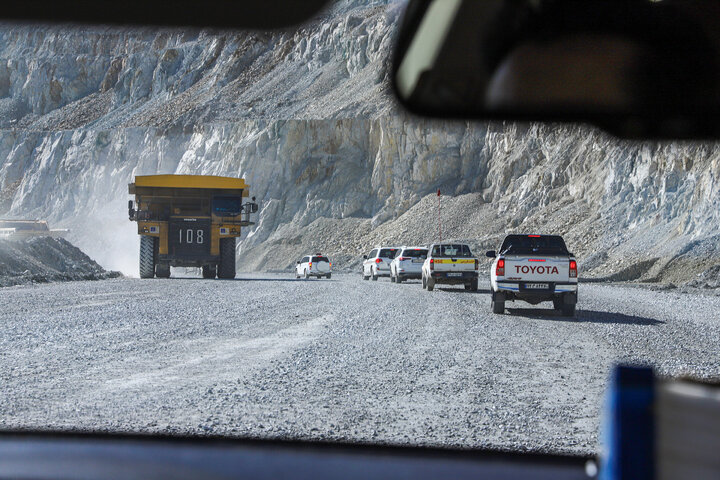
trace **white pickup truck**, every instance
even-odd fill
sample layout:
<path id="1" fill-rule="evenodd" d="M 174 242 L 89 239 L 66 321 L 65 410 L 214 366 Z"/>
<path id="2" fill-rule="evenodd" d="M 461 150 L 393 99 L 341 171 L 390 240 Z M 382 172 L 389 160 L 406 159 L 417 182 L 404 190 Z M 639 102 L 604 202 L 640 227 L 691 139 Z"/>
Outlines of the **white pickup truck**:
<path id="1" fill-rule="evenodd" d="M 438 243 L 430 246 L 428 254 L 422 266 L 422 282 L 423 288 L 431 292 L 436 284 L 447 284 L 454 285 L 463 284 L 466 290 L 473 291 L 478 291 L 478 276 L 479 260 L 472 255 L 470 248 L 467 244 L 453 243 Z"/>
<path id="2" fill-rule="evenodd" d="M 554 308 L 566 316 L 574 316 L 578 290 L 578 272 L 576 259 L 568 250 L 562 237 L 555 235 L 508 235 L 504 240 L 499 252 L 489 251 L 486 255 L 494 259 L 491 269 L 492 309 L 494 313 L 504 313 L 506 301 L 522 300 L 533 305 L 552 300 Z"/>

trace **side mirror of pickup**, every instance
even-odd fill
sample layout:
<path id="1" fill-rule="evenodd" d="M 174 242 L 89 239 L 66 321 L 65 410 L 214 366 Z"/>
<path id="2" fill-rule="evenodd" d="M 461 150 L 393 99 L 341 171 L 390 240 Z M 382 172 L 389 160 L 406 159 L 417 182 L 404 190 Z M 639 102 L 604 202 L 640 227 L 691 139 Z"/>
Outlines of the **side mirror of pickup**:
<path id="1" fill-rule="evenodd" d="M 298 266 L 301 262 L 300 261 L 296 261 L 296 263 Z"/>
<path id="2" fill-rule="evenodd" d="M 131 221 L 134 220 L 136 211 L 135 213 L 134 205 L 132 200 L 129 200 L 128 203 L 128 212 L 129 218 Z"/>
<path id="3" fill-rule="evenodd" d="M 362 258 L 366 260 L 367 259 L 367 255 L 363 255 L 363 257 Z"/>
<path id="4" fill-rule="evenodd" d="M 498 255 L 496 255 L 496 251 L 492 250 L 486 252 L 486 257 L 490 258 L 494 258 Z"/>

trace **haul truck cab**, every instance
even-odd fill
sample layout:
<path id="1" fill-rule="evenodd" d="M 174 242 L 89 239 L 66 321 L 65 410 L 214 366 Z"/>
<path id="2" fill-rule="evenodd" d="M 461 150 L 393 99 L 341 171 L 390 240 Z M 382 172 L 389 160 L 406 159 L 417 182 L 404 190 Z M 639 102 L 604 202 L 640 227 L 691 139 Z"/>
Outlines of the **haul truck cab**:
<path id="1" fill-rule="evenodd" d="M 135 206 L 131 199 L 128 206 L 130 221 L 136 221 L 141 238 L 139 264 L 141 278 L 169 278 L 171 267 L 201 267 L 203 278 L 213 278 L 230 279 L 236 277 L 235 254 L 236 238 L 241 235 L 241 228 L 254 224 L 250 219 L 250 214 L 258 212 L 258 205 L 254 201 L 243 203 L 243 199 L 249 197 L 248 188 L 243 179 L 217 176 L 182 175 L 151 175 L 134 177 L 136 182 L 129 184 L 129 193 L 135 196 Z"/>

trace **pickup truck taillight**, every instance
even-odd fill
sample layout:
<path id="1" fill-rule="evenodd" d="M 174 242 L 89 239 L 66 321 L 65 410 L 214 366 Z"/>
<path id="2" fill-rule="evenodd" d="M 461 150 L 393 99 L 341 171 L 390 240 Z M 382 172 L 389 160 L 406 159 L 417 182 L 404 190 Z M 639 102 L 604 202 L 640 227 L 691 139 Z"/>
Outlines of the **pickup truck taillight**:
<path id="1" fill-rule="evenodd" d="M 475 259 L 475 270 L 479 270 L 479 260 L 477 259 Z"/>
<path id="2" fill-rule="evenodd" d="M 312 268 L 312 262 L 309 262 L 309 268 Z"/>
<path id="3" fill-rule="evenodd" d="M 577 264 L 575 260 L 570 260 L 569 265 L 569 277 L 572 278 L 577 278 Z"/>
<path id="4" fill-rule="evenodd" d="M 382 259 L 381 258 L 377 258 L 375 261 L 376 264 L 378 264 L 382 262 Z"/>
<path id="5" fill-rule="evenodd" d="M 434 270 L 434 259 L 430 259 L 429 263 L 429 267 L 431 271 Z"/>
<path id="6" fill-rule="evenodd" d="M 496 266 L 496 276 L 504 276 L 505 264 L 505 263 L 504 259 L 499 259 Z"/>
<path id="7" fill-rule="evenodd" d="M 401 261 L 409 260 L 412 258 L 410 257 L 398 257 L 398 260 Z"/>

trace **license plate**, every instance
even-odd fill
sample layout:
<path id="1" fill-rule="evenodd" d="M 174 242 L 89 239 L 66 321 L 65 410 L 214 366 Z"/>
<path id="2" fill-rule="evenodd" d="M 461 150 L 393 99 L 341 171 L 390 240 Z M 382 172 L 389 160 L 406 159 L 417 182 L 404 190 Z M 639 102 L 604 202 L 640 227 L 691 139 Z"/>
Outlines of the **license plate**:
<path id="1" fill-rule="evenodd" d="M 463 274 L 460 272 L 451 272 L 446 275 L 449 277 L 462 277 Z"/>
<path id="2" fill-rule="evenodd" d="M 526 283 L 525 286 L 526 289 L 533 289 L 544 290 L 549 289 L 549 284 L 545 283 Z"/>

